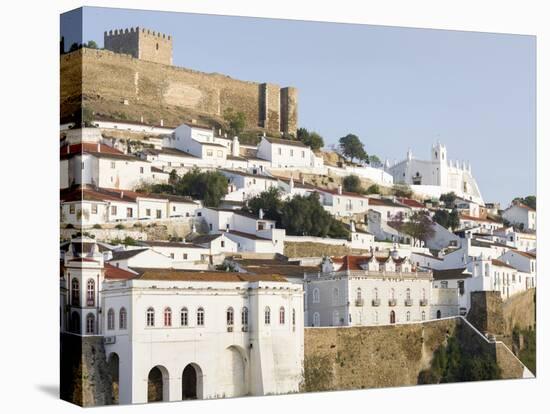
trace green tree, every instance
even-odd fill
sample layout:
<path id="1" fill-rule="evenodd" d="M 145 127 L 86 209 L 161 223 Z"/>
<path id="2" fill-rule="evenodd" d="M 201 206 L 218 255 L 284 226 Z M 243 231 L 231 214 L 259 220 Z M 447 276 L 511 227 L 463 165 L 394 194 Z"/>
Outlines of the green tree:
<path id="1" fill-rule="evenodd" d="M 439 209 L 434 213 L 433 217 L 433 221 L 434 221 L 443 227 L 448 228 L 449 228 L 449 212 L 443 209 Z"/>
<path id="2" fill-rule="evenodd" d="M 229 127 L 229 131 L 231 135 L 239 136 L 245 128 L 246 124 L 246 116 L 242 111 L 235 112 L 232 108 L 228 108 L 224 113 L 224 120 L 228 123 Z"/>
<path id="3" fill-rule="evenodd" d="M 314 131 L 309 131 L 305 128 L 299 128 L 297 131 L 297 139 L 306 145 L 312 148 L 312 150 L 316 151 L 324 146 L 324 140 L 321 135 Z"/>
<path id="4" fill-rule="evenodd" d="M 409 198 L 412 196 L 413 192 L 409 185 L 405 184 L 394 184 L 392 190 L 395 196 L 400 197 Z"/>
<path id="5" fill-rule="evenodd" d="M 361 181 L 357 175 L 349 175 L 343 178 L 342 185 L 344 190 L 350 192 L 361 193 L 362 191 Z"/>
<path id="6" fill-rule="evenodd" d="M 79 44 L 75 42 L 76 43 L 71 44 L 69 51 L 70 52 L 76 51 L 77 50 L 81 48 L 81 44 L 80 46 Z"/>
<path id="7" fill-rule="evenodd" d="M 201 171 L 195 167 L 178 180 L 175 186 L 175 193 L 179 195 L 189 196 L 195 199 L 203 200 L 204 205 L 210 207 L 218 207 L 223 197 L 227 194 L 228 188 L 228 180 L 224 175 L 217 171 Z"/>
<path id="8" fill-rule="evenodd" d="M 368 195 L 373 194 L 380 194 L 381 192 L 380 187 L 376 184 L 372 184 L 372 185 L 368 187 L 368 189 L 364 192 Z"/>
<path id="9" fill-rule="evenodd" d="M 90 42 L 89 40 L 86 46 L 88 48 L 94 49 L 98 49 L 98 45 L 97 44 L 94 40 L 90 40 Z"/>
<path id="10" fill-rule="evenodd" d="M 369 164 L 373 167 L 380 167 L 383 165 L 381 161 L 378 156 L 374 155 L 369 155 Z"/>
<path id="11" fill-rule="evenodd" d="M 169 175 L 169 183 L 173 185 L 176 184 L 179 178 L 176 170 L 174 169 L 172 169 Z"/>
<path id="12" fill-rule="evenodd" d="M 435 232 L 432 220 L 427 211 L 416 211 L 410 215 L 408 220 L 405 220 L 402 213 L 398 213 L 390 222 L 390 224 L 401 232 L 410 236 L 415 241 L 419 240 L 425 242 L 433 236 Z"/>
<path id="13" fill-rule="evenodd" d="M 353 134 L 347 134 L 347 135 L 339 139 L 339 147 L 342 154 L 353 162 L 354 159 L 363 160 L 368 160 L 368 156 L 365 151 L 363 143 L 360 141 L 359 137 Z"/>
<path id="14" fill-rule="evenodd" d="M 283 205 L 283 202 L 280 198 L 280 189 L 273 187 L 259 194 L 248 201 L 248 206 L 244 209 L 258 216 L 260 208 L 263 210 L 265 218 L 276 221 L 279 226 L 281 223 L 281 217 Z"/>
<path id="15" fill-rule="evenodd" d="M 441 194 L 440 199 L 440 201 L 444 202 L 446 207 L 448 208 L 452 208 L 452 205 L 455 200 L 457 197 L 455 193 L 454 192 L 451 192 L 447 193 Z"/>
<path id="16" fill-rule="evenodd" d="M 448 223 L 448 227 L 450 227 L 453 231 L 460 227 L 460 219 L 458 211 L 454 208 L 449 215 Z"/>

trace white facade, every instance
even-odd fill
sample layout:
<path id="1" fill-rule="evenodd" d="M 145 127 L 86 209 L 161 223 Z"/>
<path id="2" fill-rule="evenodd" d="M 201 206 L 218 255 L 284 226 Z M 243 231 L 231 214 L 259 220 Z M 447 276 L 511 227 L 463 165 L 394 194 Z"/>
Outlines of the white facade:
<path id="1" fill-rule="evenodd" d="M 302 168 L 322 168 L 323 164 L 322 158 L 316 157 L 312 150 L 299 141 L 295 141 L 279 139 L 264 136 L 258 146 L 257 153 L 257 157 L 269 161 L 272 168 Z"/>
<path id="2" fill-rule="evenodd" d="M 513 204 L 507 209 L 502 213 L 502 217 L 511 223 L 511 224 L 521 226 L 525 230 L 536 230 L 536 211 L 529 207 L 520 203 Z"/>

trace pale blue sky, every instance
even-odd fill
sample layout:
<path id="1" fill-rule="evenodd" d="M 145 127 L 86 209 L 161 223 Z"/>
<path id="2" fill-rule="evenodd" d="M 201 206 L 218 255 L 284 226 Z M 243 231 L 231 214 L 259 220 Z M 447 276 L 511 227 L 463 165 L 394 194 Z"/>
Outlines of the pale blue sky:
<path id="1" fill-rule="evenodd" d="M 438 139 L 447 146 L 449 159 L 469 160 L 485 201 L 498 201 L 507 205 L 513 197 L 535 194 L 536 94 L 536 38 L 531 36 L 452 31 L 221 16 L 85 7 L 82 12 L 76 11 L 64 14 L 61 19 L 66 48 L 73 42 L 93 40 L 103 47 L 103 31 L 138 26 L 174 35 L 174 64 L 202 71 L 223 73 L 235 78 L 297 87 L 299 91 L 299 125 L 323 134 L 326 144 L 336 143 L 339 137 L 353 132 L 361 138 L 368 153 L 392 160 L 403 159 L 409 146 L 417 158 L 429 158 L 431 144 Z"/>

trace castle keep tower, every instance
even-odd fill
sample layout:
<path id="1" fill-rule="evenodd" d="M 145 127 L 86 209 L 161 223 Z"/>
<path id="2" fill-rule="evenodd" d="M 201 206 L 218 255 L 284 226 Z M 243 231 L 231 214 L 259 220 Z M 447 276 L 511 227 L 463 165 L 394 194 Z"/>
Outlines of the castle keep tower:
<path id="1" fill-rule="evenodd" d="M 139 59 L 168 65 L 172 65 L 172 36 L 142 28 L 137 27 L 128 29 L 112 30 L 104 32 L 104 48 L 113 52 L 127 54 Z"/>

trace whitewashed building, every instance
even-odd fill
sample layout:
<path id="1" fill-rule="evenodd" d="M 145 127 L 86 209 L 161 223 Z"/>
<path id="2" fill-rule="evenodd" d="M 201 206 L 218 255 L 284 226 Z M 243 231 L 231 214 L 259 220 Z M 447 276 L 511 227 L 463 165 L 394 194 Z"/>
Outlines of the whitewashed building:
<path id="1" fill-rule="evenodd" d="M 536 230 L 536 210 L 524 204 L 516 202 L 502 212 L 502 217 L 513 225 L 519 226 L 524 230 Z"/>
<path id="2" fill-rule="evenodd" d="M 269 161 L 272 168 L 280 169 L 295 168 L 302 168 L 319 169 L 323 167 L 323 159 L 315 155 L 312 150 L 300 141 L 283 139 L 263 136 L 257 148 L 257 157 Z"/>

